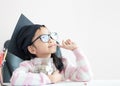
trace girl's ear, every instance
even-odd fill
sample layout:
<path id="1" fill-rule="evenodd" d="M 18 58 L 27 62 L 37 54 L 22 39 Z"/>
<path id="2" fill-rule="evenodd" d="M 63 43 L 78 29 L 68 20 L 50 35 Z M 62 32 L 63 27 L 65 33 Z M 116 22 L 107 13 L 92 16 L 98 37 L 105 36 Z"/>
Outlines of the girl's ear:
<path id="1" fill-rule="evenodd" d="M 32 54 L 36 54 L 36 49 L 32 46 L 28 46 L 27 49 L 28 47 L 28 51 Z"/>

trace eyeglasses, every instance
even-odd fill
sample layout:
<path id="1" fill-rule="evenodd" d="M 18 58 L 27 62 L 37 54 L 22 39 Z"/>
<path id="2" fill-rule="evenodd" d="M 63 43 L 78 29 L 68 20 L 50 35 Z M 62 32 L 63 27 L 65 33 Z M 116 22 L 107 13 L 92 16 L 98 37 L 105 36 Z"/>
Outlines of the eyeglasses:
<path id="1" fill-rule="evenodd" d="M 53 32 L 49 34 L 43 34 L 39 36 L 33 41 L 32 41 L 31 45 L 32 44 L 38 39 L 40 39 L 42 42 L 47 43 L 48 42 L 50 38 L 56 40 L 56 42 L 58 38 L 58 34 L 55 32 Z"/>

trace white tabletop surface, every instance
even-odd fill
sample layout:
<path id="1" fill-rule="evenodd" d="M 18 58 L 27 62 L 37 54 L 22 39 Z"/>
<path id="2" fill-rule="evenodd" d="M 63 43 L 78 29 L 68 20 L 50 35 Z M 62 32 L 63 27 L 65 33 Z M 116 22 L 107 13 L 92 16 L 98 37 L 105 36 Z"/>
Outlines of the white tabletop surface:
<path id="1" fill-rule="evenodd" d="M 49 85 L 45 85 L 48 86 L 120 86 L 120 80 L 93 80 L 87 83 L 79 82 L 63 82 L 55 84 Z"/>
<path id="2" fill-rule="evenodd" d="M 71 81 L 67 82 L 62 82 L 54 84 L 44 85 L 45 86 L 120 86 L 120 80 L 93 80 L 87 83 L 81 82 L 69 82 Z M 5 83 L 4 85 L 6 86 L 10 86 L 9 83 Z M 43 86 L 43 85 L 42 84 L 42 86 Z"/>
<path id="3" fill-rule="evenodd" d="M 91 80 L 93 81 L 89 82 L 87 86 L 120 86 L 120 80 Z M 74 85 L 73 84 L 73 86 L 74 86 Z"/>

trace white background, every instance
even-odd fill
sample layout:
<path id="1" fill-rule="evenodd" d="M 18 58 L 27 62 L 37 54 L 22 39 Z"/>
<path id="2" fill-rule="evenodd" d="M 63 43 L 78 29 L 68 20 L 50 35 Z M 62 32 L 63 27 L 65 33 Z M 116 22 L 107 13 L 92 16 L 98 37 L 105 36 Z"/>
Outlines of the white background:
<path id="1" fill-rule="evenodd" d="M 119 68 L 120 62 L 120 1 L 118 0 L 0 0 L 0 48 L 2 51 L 3 45 L 3 43 L 8 39 L 10 39 L 18 19 L 21 13 L 22 13 L 34 23 L 43 24 L 45 24 L 51 31 L 55 31 L 59 33 L 60 39 L 60 40 L 70 38 L 77 43 L 79 47 L 84 53 L 87 56 L 91 66 L 94 75 L 94 79 L 120 79 L 120 66 Z M 67 52 L 63 52 L 63 55 L 69 56 L 68 59 L 71 55 L 69 51 Z"/>

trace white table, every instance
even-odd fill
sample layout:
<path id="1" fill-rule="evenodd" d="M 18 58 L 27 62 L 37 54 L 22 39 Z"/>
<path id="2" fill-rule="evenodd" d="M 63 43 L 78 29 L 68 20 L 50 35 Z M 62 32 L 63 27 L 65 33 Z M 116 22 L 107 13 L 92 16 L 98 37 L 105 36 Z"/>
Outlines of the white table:
<path id="1" fill-rule="evenodd" d="M 82 82 L 63 82 L 55 84 L 49 85 L 45 85 L 48 86 L 120 86 L 120 80 L 93 80 L 91 81 L 86 84 Z"/>
<path id="2" fill-rule="evenodd" d="M 120 86 L 120 80 L 94 80 L 90 82 L 89 81 L 88 86 Z"/>
<path id="3" fill-rule="evenodd" d="M 62 82 L 54 84 L 44 85 L 45 86 L 120 86 L 120 80 L 93 80 L 87 83 L 88 84 L 81 82 Z M 9 83 L 5 83 L 4 85 L 6 86 L 10 86 Z M 42 86 L 43 86 L 43 85 L 42 84 Z"/>

